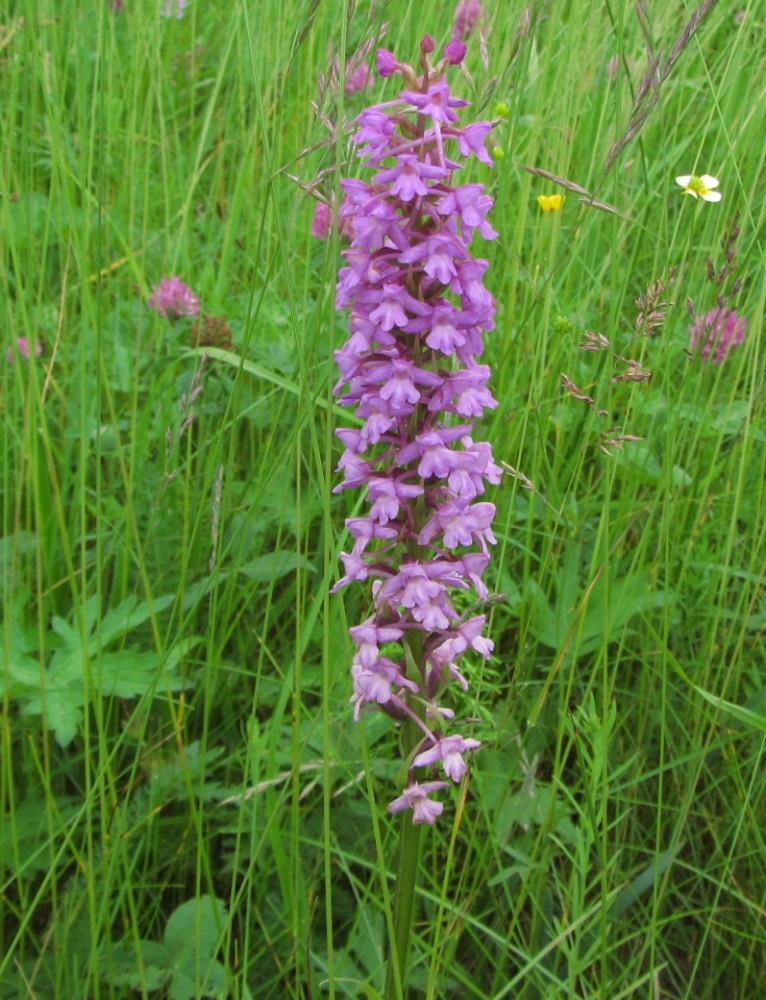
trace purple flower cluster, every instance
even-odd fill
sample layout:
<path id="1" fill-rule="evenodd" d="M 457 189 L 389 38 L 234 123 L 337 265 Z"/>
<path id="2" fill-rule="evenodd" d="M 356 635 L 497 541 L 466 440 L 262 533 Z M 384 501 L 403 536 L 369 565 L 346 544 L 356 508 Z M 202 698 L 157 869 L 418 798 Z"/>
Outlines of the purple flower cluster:
<path id="1" fill-rule="evenodd" d="M 420 740 L 410 750 L 410 784 L 388 809 L 413 809 L 413 821 L 433 823 L 444 807 L 428 796 L 449 783 L 414 780 L 420 769 L 438 767 L 454 782 L 466 771 L 465 752 L 479 747 L 479 741 L 442 731 L 455 713 L 437 702 L 449 682 L 468 688 L 457 662 L 469 649 L 488 659 L 494 644 L 482 635 L 486 616 L 470 612 L 470 595 L 489 596 L 481 577 L 489 562 L 494 505 L 481 499 L 486 483 L 497 484 L 502 476 L 489 445 L 472 437 L 473 422 L 497 404 L 487 386 L 490 370 L 475 359 L 483 350 L 483 333 L 494 328 L 495 301 L 482 283 L 488 261 L 473 257 L 469 249 L 476 233 L 489 240 L 497 235 L 486 218 L 492 202 L 480 183 L 453 184 L 458 155 L 492 163 L 483 142 L 493 126 L 488 122 L 459 126 L 457 109 L 468 103 L 452 96 L 444 76 L 448 66 L 462 61 L 466 45 L 452 41 L 434 67 L 426 59 L 435 45 L 428 35 L 421 41 L 421 77 L 384 49 L 377 52 L 380 75 L 402 74 L 405 86 L 398 99 L 369 107 L 357 117 L 357 152 L 374 172 L 370 180 L 344 180 L 340 216 L 352 239 L 337 284 L 337 307 L 350 310 L 350 338 L 335 355 L 341 375 L 335 390 L 341 404 L 354 407 L 362 426 L 337 431 L 345 449 L 338 466 L 346 478 L 334 491 L 364 486 L 369 507 L 365 514 L 345 521 L 355 545 L 341 556 L 346 573 L 335 587 L 372 578 L 373 614 L 349 632 L 357 649 L 352 668 L 356 719 L 365 705 L 377 706 L 398 721 L 415 725 Z"/>
<path id="2" fill-rule="evenodd" d="M 463 40 L 470 35 L 478 19 L 483 16 L 484 12 L 480 0 L 459 0 L 455 12 L 452 32 L 453 38 Z"/>
<path id="3" fill-rule="evenodd" d="M 324 240 L 328 237 L 332 228 L 332 211 L 330 207 L 327 203 L 321 201 L 317 201 L 315 206 L 310 229 L 311 235 L 317 239 Z"/>
<path id="4" fill-rule="evenodd" d="M 31 347 L 28 337 L 20 336 L 15 340 L 15 349 L 25 361 L 29 360 L 33 352 L 35 357 L 41 357 L 43 350 L 43 346 L 41 341 L 36 339 Z M 6 352 L 6 359 L 9 365 L 14 364 L 14 347 L 9 347 Z"/>
<path id="5" fill-rule="evenodd" d="M 176 275 L 168 277 L 164 277 L 153 289 L 148 299 L 148 306 L 160 315 L 172 319 L 184 316 L 194 316 L 200 311 L 200 301 L 189 286 Z"/>
<path id="6" fill-rule="evenodd" d="M 173 17 L 180 19 L 184 17 L 188 4 L 188 0 L 165 0 L 161 13 L 161 17 Z"/>
<path id="7" fill-rule="evenodd" d="M 369 66 L 363 61 L 358 61 L 352 58 L 347 65 L 347 73 L 344 90 L 345 94 L 350 95 L 364 91 L 369 85 L 373 76 L 373 72 Z"/>
<path id="8" fill-rule="evenodd" d="M 716 364 L 722 363 L 733 348 L 744 341 L 746 329 L 746 320 L 733 309 L 719 307 L 711 310 L 705 315 L 696 316 L 694 323 L 690 329 L 692 350 L 698 350 L 702 358 L 707 359 Z"/>

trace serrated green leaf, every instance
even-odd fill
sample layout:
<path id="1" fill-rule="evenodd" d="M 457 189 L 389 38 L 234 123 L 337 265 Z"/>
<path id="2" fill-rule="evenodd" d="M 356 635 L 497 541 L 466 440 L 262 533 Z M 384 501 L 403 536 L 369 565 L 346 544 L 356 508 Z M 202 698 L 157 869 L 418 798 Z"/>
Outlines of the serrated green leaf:
<path id="1" fill-rule="evenodd" d="M 0 647 L 0 697 L 5 695 L 11 699 L 23 697 L 27 692 L 39 689 L 43 675 L 38 661 L 15 649 L 10 649 L 7 659 Z"/>
<path id="2" fill-rule="evenodd" d="M 226 975 L 225 968 L 217 961 L 213 961 L 206 965 L 200 962 L 200 972 L 199 977 L 188 967 L 178 971 L 174 972 L 168 991 L 168 1000 L 193 1000 L 198 997 L 214 998 L 224 1000 L 228 995 L 226 988 Z"/>
<path id="3" fill-rule="evenodd" d="M 153 615 L 172 605 L 175 599 L 173 595 L 167 595 L 150 603 L 140 602 L 137 596 L 133 595 L 127 598 L 114 608 L 109 610 L 101 621 L 89 645 L 90 652 L 95 653 L 100 646 L 104 646 L 141 625 Z"/>
<path id="4" fill-rule="evenodd" d="M 83 699 L 81 690 L 59 690 L 52 691 L 48 690 L 43 694 L 34 694 L 28 697 L 21 706 L 21 715 L 26 718 L 39 716 L 43 719 L 46 729 L 53 732 L 57 743 L 63 748 L 67 747 L 75 737 L 83 717 Z"/>

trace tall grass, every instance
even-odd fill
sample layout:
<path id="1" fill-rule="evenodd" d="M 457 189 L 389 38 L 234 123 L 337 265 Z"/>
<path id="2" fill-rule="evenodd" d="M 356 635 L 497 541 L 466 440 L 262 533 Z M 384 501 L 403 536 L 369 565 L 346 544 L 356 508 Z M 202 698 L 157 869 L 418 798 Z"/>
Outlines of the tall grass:
<path id="1" fill-rule="evenodd" d="M 332 495 L 337 457 L 333 351 L 344 334 L 332 304 L 339 238 L 320 244 L 308 234 L 313 202 L 291 175 L 331 193 L 352 164 L 345 126 L 366 102 L 393 96 L 384 80 L 353 96 L 319 86 L 331 60 L 385 31 L 386 46 L 409 60 L 423 31 L 448 40 L 452 6 L 434 2 L 191 4 L 184 19 L 163 18 L 154 0 L 110 4 L 7 0 L 0 19 L 2 194 L 2 675 L 0 774 L 0 997 L 374 997 L 381 988 L 395 833 L 384 807 L 395 785 L 395 735 L 382 717 L 350 718 L 347 627 L 365 611 L 362 591 L 329 597 L 352 500 Z M 695 9 L 677 2 L 641 11 L 627 2 L 487 3 L 485 66 L 478 37 L 471 40 L 463 93 L 491 115 L 498 100 L 511 110 L 493 135 L 504 156 L 480 175 L 496 199 L 488 283 L 498 302 L 498 326 L 485 351 L 499 405 L 484 434 L 512 470 L 496 492 L 498 545 L 492 567 L 494 660 L 475 666 L 464 714 L 477 718 L 486 747 L 474 758 L 471 779 L 424 841 L 412 997 L 751 998 L 766 991 L 763 750 L 766 733 L 766 469 L 763 350 L 766 37 L 758 4 L 715 5 L 652 94 L 651 113 L 605 173 L 611 145 L 629 130 L 636 92 L 656 55 L 665 60 Z M 724 263 L 720 240 L 739 211 L 737 307 L 749 322 L 746 342 L 718 366 L 690 354 L 688 300 L 705 313 L 717 300 L 704 262 Z M 203 345 L 190 320 L 164 321 L 145 306 L 151 286 L 171 272 L 184 277 L 225 325 Z M 612 212 L 568 196 L 561 213 L 541 213 L 535 196 L 561 189 L 524 169 L 530 165 L 582 186 Z M 637 298 L 672 273 L 654 335 L 636 333 Z M 720 205 L 683 198 L 674 176 L 694 172 L 721 178 Z M 18 336 L 44 345 L 40 359 L 12 351 Z M 609 350 L 582 352 L 586 330 L 604 334 Z M 614 381 L 635 360 L 652 380 Z M 595 401 L 593 406 L 563 391 L 561 372 Z M 336 125 L 324 129 L 311 102 Z"/>

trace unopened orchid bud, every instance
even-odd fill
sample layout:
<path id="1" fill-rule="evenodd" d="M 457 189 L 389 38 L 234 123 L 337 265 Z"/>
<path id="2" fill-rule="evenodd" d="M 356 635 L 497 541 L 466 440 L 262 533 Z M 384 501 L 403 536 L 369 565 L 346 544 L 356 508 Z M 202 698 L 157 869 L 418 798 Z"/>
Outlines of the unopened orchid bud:
<path id="1" fill-rule="evenodd" d="M 465 43 L 458 39 L 454 39 L 445 46 L 444 53 L 444 57 L 447 63 L 451 65 L 459 65 L 463 60 L 467 51 L 467 47 Z"/>
<path id="2" fill-rule="evenodd" d="M 401 66 L 392 53 L 385 49 L 379 48 L 376 53 L 376 66 L 379 76 L 386 78 L 391 76 L 400 71 Z"/>

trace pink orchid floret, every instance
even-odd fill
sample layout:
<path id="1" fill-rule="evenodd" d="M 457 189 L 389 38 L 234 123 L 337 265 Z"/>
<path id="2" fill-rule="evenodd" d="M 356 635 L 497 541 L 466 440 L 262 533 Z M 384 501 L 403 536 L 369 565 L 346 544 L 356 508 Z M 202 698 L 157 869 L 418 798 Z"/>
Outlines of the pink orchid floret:
<path id="1" fill-rule="evenodd" d="M 413 809 L 413 823 L 418 824 L 424 822 L 432 825 L 444 809 L 443 803 L 430 799 L 429 795 L 449 786 L 444 781 L 434 781 L 421 784 L 415 782 L 404 790 L 403 794 L 391 802 L 388 808 L 393 813 L 407 809 Z"/>
<path id="2" fill-rule="evenodd" d="M 459 116 L 453 109 L 459 107 L 466 107 L 469 102 L 465 100 L 452 97 L 445 79 L 431 85 L 425 92 L 403 91 L 400 96 L 402 100 L 416 109 L 418 115 L 430 117 L 435 126 L 440 123 L 453 124 L 459 121 Z"/>
<path id="3" fill-rule="evenodd" d="M 185 15 L 188 4 L 188 0 L 165 0 L 161 12 L 161 16 L 166 18 L 173 17 L 177 19 L 182 19 Z"/>
<path id="4" fill-rule="evenodd" d="M 349 631 L 357 651 L 352 665 L 354 718 L 367 709 L 382 710 L 394 720 L 414 722 L 422 734 L 420 749 L 412 755 L 407 789 L 388 806 L 392 812 L 411 810 L 414 823 L 433 823 L 444 807 L 431 796 L 450 785 L 446 782 L 419 782 L 417 772 L 438 764 L 452 782 L 461 780 L 467 770 L 467 754 L 481 746 L 478 739 L 444 732 L 456 713 L 440 701 L 451 684 L 465 690 L 469 684 L 458 663 L 466 653 L 488 659 L 494 645 L 483 633 L 487 617 L 464 613 L 473 598 L 485 600 L 489 592 L 482 578 L 488 565 L 495 505 L 482 498 L 487 485 L 498 484 L 503 471 L 494 461 L 489 443 L 473 440 L 474 423 L 497 404 L 488 387 L 490 368 L 478 362 L 485 333 L 494 329 L 495 301 L 483 283 L 488 263 L 471 251 L 474 238 L 494 239 L 498 235 L 487 220 L 493 201 L 479 182 L 456 184 L 455 176 L 467 156 L 491 163 L 485 145 L 492 123 L 460 126 L 458 113 L 468 102 L 452 96 L 444 73 L 466 55 L 463 41 L 453 40 L 433 68 L 426 61 L 435 44 L 429 35 L 420 43 L 424 79 L 386 50 L 377 51 L 378 72 L 384 76 L 402 75 L 405 86 L 397 99 L 368 107 L 356 118 L 356 147 L 370 178 L 341 181 L 344 197 L 338 213 L 351 237 L 337 283 L 336 306 L 349 310 L 349 337 L 334 354 L 341 374 L 334 390 L 340 404 L 354 408 L 361 425 L 336 432 L 345 449 L 337 467 L 345 476 L 334 492 L 364 486 L 368 508 L 345 522 L 354 546 L 340 555 L 345 571 L 333 591 L 353 582 L 370 582 L 373 613 Z"/>
<path id="5" fill-rule="evenodd" d="M 445 46 L 444 55 L 445 61 L 450 65 L 458 65 L 462 63 L 467 53 L 467 47 L 463 41 L 458 39 L 454 39 Z"/>
<path id="6" fill-rule="evenodd" d="M 383 48 L 378 48 L 376 55 L 376 66 L 378 74 L 385 79 L 401 71 L 401 65 L 390 51 Z"/>
<path id="7" fill-rule="evenodd" d="M 344 91 L 347 95 L 361 92 L 367 89 L 371 82 L 373 77 L 373 72 L 369 66 L 364 62 L 355 66 L 351 63 L 347 68 L 348 74 L 346 77 Z"/>
<path id="8" fill-rule="evenodd" d="M 464 738 L 458 735 L 453 735 L 438 739 L 433 746 L 417 755 L 412 763 L 417 767 L 432 766 L 440 761 L 447 776 L 455 782 L 460 782 L 467 769 L 467 764 L 464 758 L 466 751 L 481 747 L 480 741 L 473 738 Z"/>
<path id="9" fill-rule="evenodd" d="M 332 212 L 328 204 L 318 200 L 315 205 L 311 225 L 311 235 L 317 239 L 324 240 L 328 237 L 332 227 Z"/>

